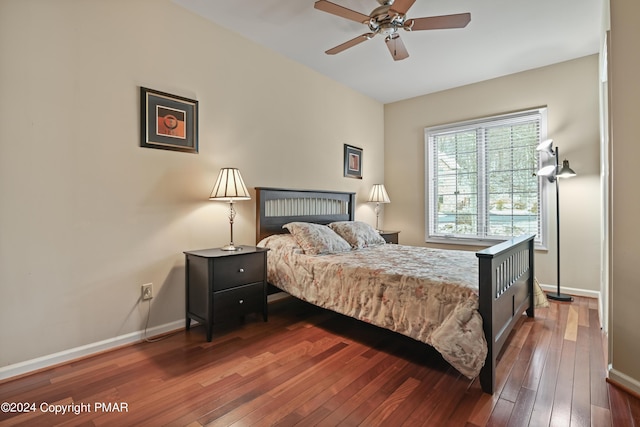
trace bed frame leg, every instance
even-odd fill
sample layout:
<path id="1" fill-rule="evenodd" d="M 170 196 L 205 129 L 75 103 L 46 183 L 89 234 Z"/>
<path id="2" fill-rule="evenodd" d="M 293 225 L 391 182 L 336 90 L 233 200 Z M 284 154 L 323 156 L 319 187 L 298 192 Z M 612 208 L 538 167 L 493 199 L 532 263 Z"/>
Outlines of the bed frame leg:
<path id="1" fill-rule="evenodd" d="M 479 377 L 481 387 L 484 392 L 490 394 L 494 394 L 495 384 L 495 370 L 496 362 L 491 350 L 491 348 L 487 354 L 487 358 L 484 366 L 480 372 Z"/>
<path id="2" fill-rule="evenodd" d="M 534 282 L 536 279 L 532 273 L 531 274 L 527 282 L 527 285 L 529 297 L 529 306 L 526 310 L 527 317 L 533 318 L 535 314 L 535 301 Z M 533 244 L 531 244 L 529 254 L 529 269 L 533 273 L 534 269 L 534 249 Z"/>

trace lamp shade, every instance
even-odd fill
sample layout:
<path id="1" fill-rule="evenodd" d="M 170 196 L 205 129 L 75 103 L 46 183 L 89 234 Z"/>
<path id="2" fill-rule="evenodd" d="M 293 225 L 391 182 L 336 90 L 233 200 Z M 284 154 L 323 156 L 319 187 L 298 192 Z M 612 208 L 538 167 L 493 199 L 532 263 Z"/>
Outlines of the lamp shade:
<path id="1" fill-rule="evenodd" d="M 220 171 L 210 196 L 210 200 L 224 201 L 231 202 L 238 200 L 247 200 L 251 199 L 250 195 L 242 179 L 239 169 L 235 168 L 222 168 Z"/>
<path id="2" fill-rule="evenodd" d="M 571 169 L 569 165 L 569 161 L 565 159 L 563 162 L 562 168 L 558 172 L 556 176 L 558 177 L 556 178 L 567 178 L 576 176 L 576 173 Z"/>
<path id="3" fill-rule="evenodd" d="M 386 203 L 390 203 L 390 199 L 385 188 L 383 184 L 374 184 L 369 197 L 369 202 Z"/>
<path id="4" fill-rule="evenodd" d="M 555 177 L 557 167 L 554 165 L 547 165 L 542 168 L 536 172 L 536 175 L 544 177 Z"/>
<path id="5" fill-rule="evenodd" d="M 552 147 L 553 143 L 553 139 L 548 139 L 546 140 L 541 142 L 536 148 L 537 151 L 541 151 L 545 152 L 552 157 L 556 155 Z"/>

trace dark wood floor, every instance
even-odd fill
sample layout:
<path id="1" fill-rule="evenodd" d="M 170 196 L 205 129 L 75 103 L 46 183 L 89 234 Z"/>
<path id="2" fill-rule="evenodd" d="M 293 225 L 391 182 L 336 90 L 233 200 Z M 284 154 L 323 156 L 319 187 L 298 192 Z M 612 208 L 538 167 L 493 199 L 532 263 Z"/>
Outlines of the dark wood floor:
<path id="1" fill-rule="evenodd" d="M 605 350 L 598 322 L 596 301 L 578 297 L 574 303 L 552 303 L 549 309 L 538 310 L 535 319 L 524 318 L 513 334 L 498 366 L 497 391 L 493 396 L 482 393 L 477 381 L 470 381 L 453 370 L 435 351 L 418 342 L 288 298 L 270 305 L 270 321 L 265 323 L 251 316 L 243 323 L 221 325 L 214 330 L 214 340 L 208 344 L 202 327 L 176 333 L 159 342 L 137 344 L 0 384 L 0 402 L 35 405 L 35 410 L 19 414 L 0 412 L 0 425 L 128 425 L 214 426 L 293 425 L 484 426 L 505 425 L 513 426 L 640 426 L 640 403 L 635 399 L 605 383 Z M 43 413 L 57 408 L 79 412 L 63 414 Z"/>

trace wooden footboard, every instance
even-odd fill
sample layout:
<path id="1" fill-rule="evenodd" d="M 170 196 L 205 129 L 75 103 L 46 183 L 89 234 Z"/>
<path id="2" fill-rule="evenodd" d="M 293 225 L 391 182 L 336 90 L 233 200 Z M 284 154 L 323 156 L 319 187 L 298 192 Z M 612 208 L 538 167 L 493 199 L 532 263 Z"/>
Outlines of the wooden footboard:
<path id="1" fill-rule="evenodd" d="M 483 391 L 493 394 L 495 387 L 495 380 L 496 360 L 511 330 L 525 310 L 529 317 L 534 317 L 534 299 L 533 295 L 534 269 L 534 235 L 514 238 L 476 253 L 479 260 L 479 311 L 483 319 L 483 326 L 488 348 L 487 359 L 479 377 Z"/>

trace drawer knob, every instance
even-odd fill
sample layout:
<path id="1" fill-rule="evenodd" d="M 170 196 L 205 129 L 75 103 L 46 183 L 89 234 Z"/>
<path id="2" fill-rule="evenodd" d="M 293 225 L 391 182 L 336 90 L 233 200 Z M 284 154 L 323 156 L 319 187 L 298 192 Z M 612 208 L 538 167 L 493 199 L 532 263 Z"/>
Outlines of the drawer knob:
<path id="1" fill-rule="evenodd" d="M 242 268 L 240 268 L 239 271 L 240 273 L 244 273 L 244 269 Z"/>
<path id="2" fill-rule="evenodd" d="M 239 304 L 243 304 L 244 301 L 241 299 L 240 301 L 239 299 Z"/>

